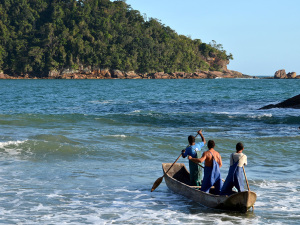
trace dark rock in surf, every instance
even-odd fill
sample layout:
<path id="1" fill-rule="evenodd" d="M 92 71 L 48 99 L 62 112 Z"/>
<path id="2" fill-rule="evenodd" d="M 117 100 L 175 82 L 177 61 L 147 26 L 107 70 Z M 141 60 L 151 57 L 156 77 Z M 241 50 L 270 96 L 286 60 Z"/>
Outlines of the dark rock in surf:
<path id="1" fill-rule="evenodd" d="M 282 102 L 277 104 L 273 104 L 267 105 L 261 108 L 260 107 L 260 111 L 262 109 L 281 108 L 289 108 L 300 109 L 300 94 L 298 95 L 293 97 L 286 100 Z"/>

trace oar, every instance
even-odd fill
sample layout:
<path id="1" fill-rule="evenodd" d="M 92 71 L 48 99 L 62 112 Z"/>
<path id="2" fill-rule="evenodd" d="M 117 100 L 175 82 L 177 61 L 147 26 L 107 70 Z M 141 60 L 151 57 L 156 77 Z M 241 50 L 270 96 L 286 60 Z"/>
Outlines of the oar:
<path id="1" fill-rule="evenodd" d="M 151 192 L 152 192 L 159 186 L 163 179 L 164 175 L 163 176 L 157 179 L 154 183 L 152 187 Z M 182 155 L 181 153 L 178 158 L 176 160 L 166 172 L 167 174 L 169 171 L 173 166 L 179 159 Z M 196 138 L 198 134 L 198 132 L 195 137 Z"/>
<path id="2" fill-rule="evenodd" d="M 163 179 L 164 175 L 163 176 L 157 179 L 154 183 L 152 187 L 151 192 L 152 192 L 159 186 Z M 167 174 L 169 171 L 173 166 L 179 159 L 182 155 L 181 153 L 178 158 L 176 160 L 166 172 Z"/>
<path id="3" fill-rule="evenodd" d="M 243 165 L 243 170 L 246 182 L 248 189 L 249 192 L 250 190 L 250 189 L 247 178 L 246 173 Z"/>
<path id="4" fill-rule="evenodd" d="M 248 188 L 248 192 L 250 192 L 250 188 L 248 182 L 246 174 L 244 167 L 244 164 L 243 166 L 243 170 L 246 182 Z M 253 211 L 254 209 L 254 204 L 252 207 Z"/>

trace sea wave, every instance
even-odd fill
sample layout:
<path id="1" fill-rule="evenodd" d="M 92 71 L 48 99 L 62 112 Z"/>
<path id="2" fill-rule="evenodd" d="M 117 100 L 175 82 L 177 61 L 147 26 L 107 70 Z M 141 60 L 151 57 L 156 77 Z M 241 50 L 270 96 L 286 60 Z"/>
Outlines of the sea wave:
<path id="1" fill-rule="evenodd" d="M 273 212 L 278 212 L 276 211 L 294 213 L 299 215 L 299 208 L 297 207 L 300 200 L 300 196 L 296 194 L 300 187 L 300 179 L 293 179 L 293 181 L 267 180 L 269 181 L 263 180 L 255 182 L 255 185 L 259 187 L 257 191 L 258 196 L 258 200 L 256 204 L 261 210 L 267 209 Z M 280 192 L 280 198 L 277 197 Z"/>
<path id="2" fill-rule="evenodd" d="M 0 143 L 0 150 L 2 150 L 2 156 L 6 157 L 15 156 L 19 157 L 21 159 L 44 159 L 57 158 L 57 157 L 61 159 L 71 157 L 77 157 L 82 154 L 86 154 L 87 150 L 86 148 L 81 146 L 77 144 L 76 145 L 64 142 L 60 142 L 60 141 L 56 139 L 52 140 L 34 140 L 30 140 L 20 141 L 12 141 L 4 142 Z M 43 138 L 46 139 L 48 138 Z"/>
<path id="3" fill-rule="evenodd" d="M 4 148 L 8 146 L 18 146 L 18 145 L 23 143 L 27 141 L 25 140 L 23 141 L 14 141 L 0 142 L 0 148 Z"/>
<path id="4" fill-rule="evenodd" d="M 122 134 L 118 134 L 120 135 L 102 135 L 105 137 L 113 137 L 120 138 L 118 137 L 122 138 L 125 138 L 129 136 Z"/>
<path id="5" fill-rule="evenodd" d="M 0 150 L 1 150 L 9 154 L 10 155 L 17 155 L 21 154 L 21 148 L 22 144 L 26 143 L 27 141 L 28 140 L 25 140 L 21 141 L 14 141 L 0 142 Z"/>

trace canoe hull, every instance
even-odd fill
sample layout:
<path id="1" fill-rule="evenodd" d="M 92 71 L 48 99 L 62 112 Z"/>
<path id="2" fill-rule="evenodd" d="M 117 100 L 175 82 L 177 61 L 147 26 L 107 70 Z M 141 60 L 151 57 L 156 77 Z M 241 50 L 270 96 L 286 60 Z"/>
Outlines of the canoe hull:
<path id="1" fill-rule="evenodd" d="M 207 207 L 225 210 L 244 212 L 248 212 L 246 211 L 253 206 L 256 200 L 256 193 L 249 191 L 235 193 L 229 196 L 221 195 L 216 195 L 208 193 L 203 192 L 196 188 L 188 185 L 189 183 L 189 173 L 186 168 L 184 164 L 180 163 L 175 163 L 170 170 L 167 175 L 166 172 L 172 164 L 168 163 L 163 163 L 162 165 L 166 184 L 169 189 L 176 193 L 184 196 Z"/>

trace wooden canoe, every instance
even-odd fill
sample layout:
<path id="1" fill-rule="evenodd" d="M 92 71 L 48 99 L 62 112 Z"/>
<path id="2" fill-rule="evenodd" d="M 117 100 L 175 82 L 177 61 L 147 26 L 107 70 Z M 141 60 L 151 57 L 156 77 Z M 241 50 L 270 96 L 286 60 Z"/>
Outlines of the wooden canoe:
<path id="1" fill-rule="evenodd" d="M 231 195 L 217 195 L 213 194 L 214 190 L 212 186 L 210 193 L 206 193 L 200 190 L 201 187 L 189 186 L 190 180 L 189 173 L 184 164 L 182 163 L 178 163 L 174 164 L 172 168 L 166 173 L 172 164 L 170 163 L 163 163 L 162 166 L 164 172 L 164 176 L 167 187 L 171 190 L 176 193 L 184 196 L 194 201 L 199 203 L 204 206 L 211 208 L 241 212 L 245 213 L 253 206 L 255 202 L 257 197 L 255 192 L 250 191 L 238 192 L 233 191 Z"/>

